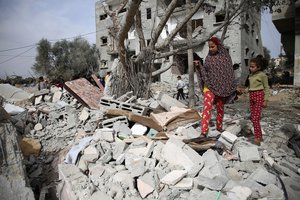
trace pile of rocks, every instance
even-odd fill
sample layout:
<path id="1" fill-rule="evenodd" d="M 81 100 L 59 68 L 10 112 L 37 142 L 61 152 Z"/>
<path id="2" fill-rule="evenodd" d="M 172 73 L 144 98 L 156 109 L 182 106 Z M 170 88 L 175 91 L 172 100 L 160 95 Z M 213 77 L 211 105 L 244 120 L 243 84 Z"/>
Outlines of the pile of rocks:
<path id="1" fill-rule="evenodd" d="M 254 145 L 244 136 L 251 128 L 251 124 L 248 118 L 234 113 L 225 116 L 224 123 L 225 132 L 221 133 L 215 130 L 214 122 L 211 124 L 209 136 L 219 140 L 212 143 L 203 143 L 201 152 L 195 150 L 198 144 L 184 143 L 184 139 L 196 138 L 199 134 L 199 116 L 197 110 L 185 109 L 186 105 L 179 102 L 164 93 L 159 93 L 152 99 L 145 100 L 136 99 L 130 92 L 119 98 L 103 97 L 99 98 L 99 109 L 89 108 L 90 98 L 84 98 L 84 92 L 73 93 L 52 88 L 50 91 L 37 93 L 33 105 L 22 106 L 26 109 L 12 116 L 12 120 L 18 131 L 23 134 L 21 146 L 26 159 L 27 170 L 32 185 L 47 188 L 50 183 L 42 185 L 48 172 L 50 165 L 59 163 L 58 170 L 60 183 L 57 187 L 57 194 L 60 199 L 215 199 L 284 199 L 287 193 L 290 199 L 295 199 L 300 195 L 298 183 L 300 179 L 299 175 L 300 159 L 296 157 L 294 151 L 287 145 L 292 133 L 300 134 L 299 125 L 285 125 L 276 123 L 269 118 L 264 118 L 262 125 L 264 132 L 264 141 L 260 147 Z M 68 152 L 60 161 L 57 157 L 59 152 Z M 31 181 L 39 179 L 34 185 Z"/>

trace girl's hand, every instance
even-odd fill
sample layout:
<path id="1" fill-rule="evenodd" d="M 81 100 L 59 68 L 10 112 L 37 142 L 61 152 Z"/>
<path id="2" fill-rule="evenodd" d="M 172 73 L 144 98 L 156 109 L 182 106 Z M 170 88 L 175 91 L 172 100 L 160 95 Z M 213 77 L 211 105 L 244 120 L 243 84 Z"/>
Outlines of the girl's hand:
<path id="1" fill-rule="evenodd" d="M 267 107 L 267 102 L 265 100 L 262 107 L 265 108 Z"/>
<path id="2" fill-rule="evenodd" d="M 237 88 L 237 92 L 239 96 L 240 95 L 244 93 L 245 93 L 245 89 L 243 88 Z"/>

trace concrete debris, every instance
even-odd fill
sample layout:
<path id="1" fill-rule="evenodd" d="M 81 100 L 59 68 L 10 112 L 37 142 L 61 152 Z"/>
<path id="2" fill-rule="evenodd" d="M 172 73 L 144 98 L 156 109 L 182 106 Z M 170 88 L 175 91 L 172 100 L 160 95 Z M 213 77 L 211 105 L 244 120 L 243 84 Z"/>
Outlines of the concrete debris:
<path id="1" fill-rule="evenodd" d="M 17 102 L 29 100 L 33 97 L 34 97 L 34 94 L 27 93 L 27 92 L 19 88 L 13 86 L 9 84 L 0 84 L 0 96 L 2 96 L 6 101 L 11 102 Z"/>
<path id="2" fill-rule="evenodd" d="M 53 181 L 56 174 L 52 171 L 58 166 L 59 183 L 56 189 L 60 199 L 203 199 L 264 199 L 284 199 L 285 191 L 289 194 L 289 199 L 298 199 L 300 189 L 297 184 L 300 180 L 299 168 L 300 162 L 295 149 L 291 147 L 290 139 L 300 134 L 299 125 L 295 124 L 282 126 L 284 120 L 280 123 L 267 117 L 262 118 L 262 127 L 264 131 L 264 140 L 260 147 L 251 143 L 251 122 L 247 115 L 239 112 L 231 104 L 228 109 L 230 114 L 224 116 L 224 132 L 216 131 L 216 120 L 214 116 L 210 125 L 209 138 L 199 139 L 200 127 L 200 113 L 194 109 L 189 109 L 183 104 L 170 97 L 167 92 L 160 92 L 152 99 L 137 99 L 131 91 L 118 98 L 112 97 L 102 97 L 102 93 L 99 89 L 92 86 L 84 79 L 66 82 L 66 90 L 53 89 L 36 93 L 36 102 L 15 104 L 23 111 L 9 114 L 0 106 L 0 121 L 4 122 L 11 121 L 22 138 L 20 144 L 30 183 L 35 190 L 40 191 L 40 198 L 46 197 L 42 193 L 57 186 L 43 185 L 45 179 Z M 5 171 L 1 171 L 0 182 L 0 194 L 5 190 L 5 199 L 18 199 L 17 194 L 10 193 L 7 186 L 12 184 L 13 191 L 21 191 L 22 197 L 29 199 L 32 192 L 26 182 L 26 178 L 11 180 Z M 4 144 L 2 130 L 0 136 L 0 165 L 5 166 L 16 159 L 11 158 L 7 151 L 2 151 Z M 16 155 L 20 151 L 17 146 L 11 145 L 11 154 Z M 20 174 L 25 177 L 24 168 L 20 166 L 13 166 L 18 168 Z M 8 171 L 13 172 L 17 169 L 12 167 Z M 23 161 L 20 156 L 18 161 Z"/>

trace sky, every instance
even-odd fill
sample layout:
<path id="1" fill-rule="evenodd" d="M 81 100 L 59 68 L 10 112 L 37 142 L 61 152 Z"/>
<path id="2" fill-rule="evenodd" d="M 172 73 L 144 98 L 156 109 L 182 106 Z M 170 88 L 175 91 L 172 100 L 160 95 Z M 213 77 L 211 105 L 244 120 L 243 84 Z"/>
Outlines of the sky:
<path id="1" fill-rule="evenodd" d="M 88 40 L 90 44 L 94 44 L 96 40 L 95 13 L 95 0 L 0 0 L 0 78 L 5 78 L 6 76 L 17 75 L 25 77 L 35 76 L 31 70 L 31 66 L 35 63 L 36 50 L 35 45 L 43 38 L 55 42 L 61 39 L 70 38 L 80 36 Z M 280 52 L 280 36 L 271 21 L 271 15 L 266 14 L 262 16 L 262 39 L 263 45 L 267 47 L 271 52 L 271 57 L 277 57 Z"/>

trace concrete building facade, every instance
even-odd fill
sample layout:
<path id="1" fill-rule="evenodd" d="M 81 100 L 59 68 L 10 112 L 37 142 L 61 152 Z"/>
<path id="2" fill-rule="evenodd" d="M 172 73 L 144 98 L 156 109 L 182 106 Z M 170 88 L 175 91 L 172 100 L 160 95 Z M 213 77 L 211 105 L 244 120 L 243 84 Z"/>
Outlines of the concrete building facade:
<path id="1" fill-rule="evenodd" d="M 272 9 L 276 11 L 272 16 L 272 20 L 274 24 L 277 29 L 281 34 L 281 42 L 283 46 L 285 52 L 288 59 L 292 60 L 294 64 L 294 85 L 300 85 L 300 0 L 296 0 L 296 1 L 289 5 L 281 5 Z"/>
<path id="2" fill-rule="evenodd" d="M 248 74 L 248 65 L 249 59 L 263 53 L 260 29 L 260 13 L 249 9 L 249 13 L 245 13 L 234 19 L 228 28 L 224 42 L 225 46 L 229 51 L 233 61 L 241 66 L 236 72 L 236 76 L 240 78 L 241 84 L 245 80 Z M 113 24 L 105 13 L 103 5 L 100 0 L 96 4 L 96 14 L 97 18 L 96 22 L 97 34 L 96 45 L 101 55 L 100 68 L 105 69 L 109 68 L 114 60 L 118 56 L 113 38 L 109 36 L 108 28 Z M 225 14 L 223 6 L 223 1 L 215 1 L 213 0 L 208 2 L 216 8 L 211 12 L 200 9 L 192 18 L 193 36 L 193 40 L 201 39 L 204 35 L 208 35 L 213 30 L 222 24 Z M 151 1 L 143 1 L 140 8 L 141 12 L 143 28 L 146 44 L 150 42 L 152 29 L 156 27 L 163 15 L 169 1 L 162 1 L 155 0 Z M 161 74 L 160 81 L 175 82 L 178 74 L 183 74 L 187 73 L 187 52 L 179 54 L 162 59 L 156 60 L 156 67 L 158 68 L 172 62 L 177 66 Z M 186 15 L 187 11 L 184 1 L 179 1 L 178 5 L 170 18 L 161 34 L 158 42 L 163 40 L 176 26 Z M 127 45 L 128 49 L 134 54 L 138 54 L 140 51 L 137 36 L 134 27 L 128 34 Z M 208 52 L 208 46 L 205 44 L 193 49 L 194 53 L 194 60 L 205 59 Z M 174 39 L 173 46 L 174 48 L 186 39 L 186 32 L 184 27 Z M 106 7 L 112 10 L 116 9 L 120 2 L 116 0 L 107 0 L 105 3 Z M 217 37 L 221 38 L 221 31 L 216 34 Z M 127 11 L 124 8 L 124 14 Z M 123 13 L 121 13 L 121 18 Z"/>

